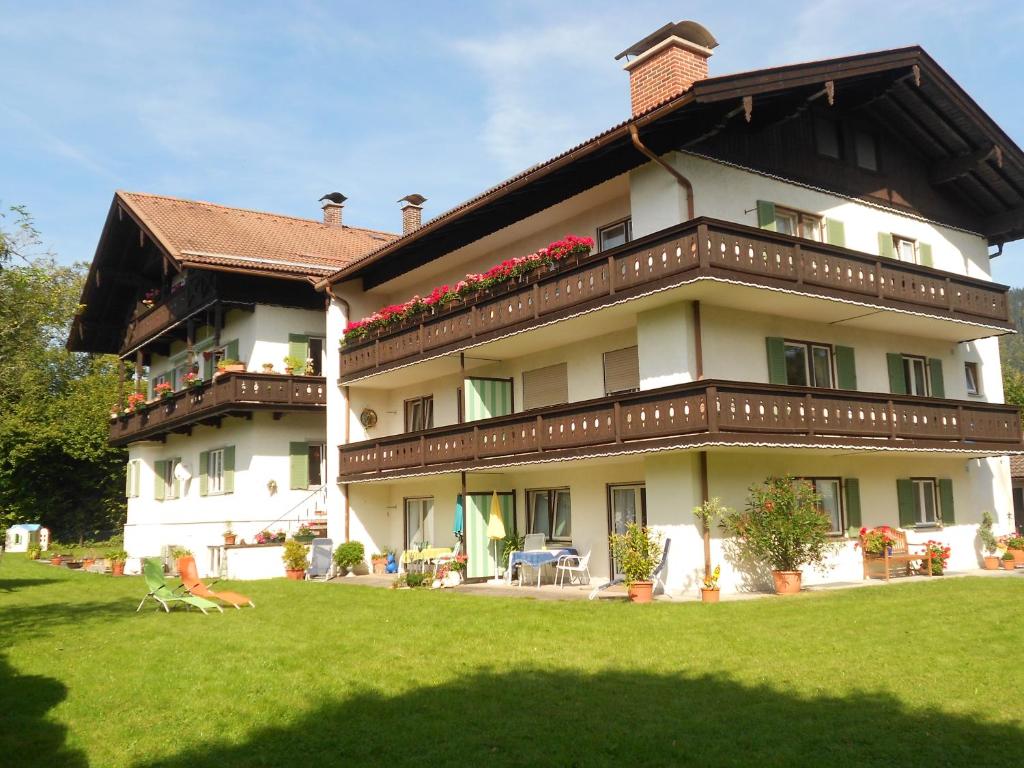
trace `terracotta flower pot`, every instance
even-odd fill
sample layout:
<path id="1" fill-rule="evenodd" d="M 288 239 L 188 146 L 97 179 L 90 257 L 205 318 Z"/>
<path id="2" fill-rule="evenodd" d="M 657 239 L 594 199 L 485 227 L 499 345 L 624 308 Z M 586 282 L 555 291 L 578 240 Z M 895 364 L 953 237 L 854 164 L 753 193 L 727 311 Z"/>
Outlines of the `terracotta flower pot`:
<path id="1" fill-rule="evenodd" d="M 984 563 L 984 568 L 988 570 L 998 570 L 1000 561 L 998 557 L 994 556 L 986 556 L 983 561 Z"/>
<path id="2" fill-rule="evenodd" d="M 55 555 L 50 558 L 50 564 L 57 566 L 61 565 L 62 561 L 62 557 L 59 555 Z"/>
<path id="3" fill-rule="evenodd" d="M 772 572 L 776 594 L 783 595 L 788 595 L 797 594 L 801 591 L 802 571 L 782 571 L 776 570 Z"/>
<path id="4" fill-rule="evenodd" d="M 720 590 L 716 589 L 703 589 L 702 587 L 701 592 L 702 601 L 705 603 L 718 603 L 720 596 Z"/>
<path id="5" fill-rule="evenodd" d="M 223 537 L 225 546 L 231 546 L 235 545 L 237 536 L 234 534 L 225 534 Z"/>
<path id="6" fill-rule="evenodd" d="M 303 580 L 305 571 L 302 569 L 286 569 L 286 577 L 290 580 Z"/>
<path id="7" fill-rule="evenodd" d="M 125 563 L 123 561 L 120 561 L 112 563 L 112 575 L 117 576 L 123 576 L 124 574 Z"/>
<path id="8" fill-rule="evenodd" d="M 372 561 L 373 574 L 378 575 L 385 575 L 386 571 L 387 560 L 383 558 L 374 558 Z"/>
<path id="9" fill-rule="evenodd" d="M 1002 560 L 1002 565 L 1005 570 L 1012 571 L 1016 568 L 1016 560 Z"/>
<path id="10" fill-rule="evenodd" d="M 90 568 L 94 566 L 95 562 L 94 558 L 83 558 L 82 565 L 83 569 Z"/>
<path id="11" fill-rule="evenodd" d="M 629 586 L 628 591 L 629 600 L 634 603 L 650 603 L 653 599 L 653 582 L 649 581 L 638 581 Z"/>
<path id="12" fill-rule="evenodd" d="M 1024 565 L 1024 550 L 1011 549 L 1010 551 L 1014 558 L 1014 562 L 1018 565 Z"/>

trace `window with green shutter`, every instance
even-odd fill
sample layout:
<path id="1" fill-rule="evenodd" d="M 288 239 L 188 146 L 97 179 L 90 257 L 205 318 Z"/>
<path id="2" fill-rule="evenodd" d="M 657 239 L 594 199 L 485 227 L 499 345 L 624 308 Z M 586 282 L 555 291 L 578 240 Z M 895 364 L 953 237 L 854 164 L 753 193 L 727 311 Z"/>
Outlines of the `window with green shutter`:
<path id="1" fill-rule="evenodd" d="M 907 382 L 904 370 L 903 354 L 895 353 L 886 353 L 890 392 L 894 394 L 907 394 Z"/>
<path id="2" fill-rule="evenodd" d="M 168 462 L 164 460 L 156 460 L 154 463 L 154 499 L 159 500 L 164 500 L 167 492 L 166 477 L 166 466 Z"/>
<path id="3" fill-rule="evenodd" d="M 758 221 L 758 226 L 763 229 L 775 231 L 776 227 L 775 221 L 776 217 L 775 210 L 775 206 L 774 202 L 758 200 L 756 204 Z"/>
<path id="4" fill-rule="evenodd" d="M 932 247 L 928 243 L 918 242 L 917 248 L 918 250 L 919 263 L 924 266 L 933 267 Z"/>
<path id="5" fill-rule="evenodd" d="M 772 384 L 787 384 L 786 356 L 784 339 L 780 337 L 766 337 L 766 344 L 769 381 Z"/>
<path id="6" fill-rule="evenodd" d="M 200 496 L 207 496 L 209 493 L 209 476 L 208 472 L 210 453 L 209 451 L 204 451 L 199 454 L 199 476 Z"/>
<path id="7" fill-rule="evenodd" d="M 126 466 L 126 490 L 125 492 L 126 498 L 137 498 L 140 494 L 140 485 L 141 461 L 137 459 L 128 462 Z"/>
<path id="8" fill-rule="evenodd" d="M 305 362 L 309 357 L 309 347 L 308 349 L 309 338 L 307 335 L 297 334 L 289 334 L 288 352 L 288 356 L 300 362 L 294 372 L 297 374 L 304 374 Z"/>
<path id="9" fill-rule="evenodd" d="M 930 379 L 930 394 L 932 397 L 945 398 L 942 359 L 933 358 L 928 359 Z"/>
<path id="10" fill-rule="evenodd" d="M 859 535 L 859 531 L 862 526 L 862 519 L 859 486 L 859 479 L 853 478 L 846 478 L 844 481 L 844 496 L 846 516 L 847 532 L 848 536 L 855 537 Z"/>
<path id="11" fill-rule="evenodd" d="M 235 457 L 235 446 L 228 446 L 223 449 L 223 494 L 233 493 L 234 489 Z"/>
<path id="12" fill-rule="evenodd" d="M 896 259 L 896 254 L 894 246 L 892 233 L 888 232 L 878 232 L 879 255 L 885 258 Z"/>
<path id="13" fill-rule="evenodd" d="M 290 469 L 290 489 L 304 489 L 308 488 L 309 467 L 309 444 L 306 442 L 289 442 Z"/>
<path id="14" fill-rule="evenodd" d="M 853 390 L 857 390 L 857 381 L 854 349 L 851 347 L 837 345 L 834 349 L 835 361 L 837 377 L 837 387 L 841 389 Z"/>
<path id="15" fill-rule="evenodd" d="M 846 247 L 845 234 L 845 227 L 843 221 L 829 218 L 825 218 L 826 239 L 829 244 L 842 247 Z"/>
<path id="16" fill-rule="evenodd" d="M 916 510 L 914 490 L 914 484 L 912 479 L 897 479 L 897 490 L 898 512 L 899 527 L 904 528 L 913 528 L 916 524 Z"/>
<path id="17" fill-rule="evenodd" d="M 952 479 L 938 479 L 938 495 L 939 499 L 940 519 L 943 526 L 956 525 L 952 483 Z"/>

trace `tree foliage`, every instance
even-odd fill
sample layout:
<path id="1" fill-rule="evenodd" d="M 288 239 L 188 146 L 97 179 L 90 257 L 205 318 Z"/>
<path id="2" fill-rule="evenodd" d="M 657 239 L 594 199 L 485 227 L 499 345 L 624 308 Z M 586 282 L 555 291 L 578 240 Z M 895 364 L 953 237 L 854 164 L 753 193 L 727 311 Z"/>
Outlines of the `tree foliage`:
<path id="1" fill-rule="evenodd" d="M 107 445 L 109 406 L 116 400 L 118 360 L 111 356 L 94 356 L 68 352 L 64 347 L 71 318 L 76 310 L 86 272 L 84 265 L 62 266 L 47 257 L 26 258 L 23 265 L 9 256 L 24 256 L 17 248 L 26 240 L 24 230 L 2 233 L 7 262 L 0 271 L 0 529 L 14 522 L 42 522 L 61 540 L 81 539 L 111 533 L 123 524 L 125 511 L 123 488 L 125 452 Z"/>

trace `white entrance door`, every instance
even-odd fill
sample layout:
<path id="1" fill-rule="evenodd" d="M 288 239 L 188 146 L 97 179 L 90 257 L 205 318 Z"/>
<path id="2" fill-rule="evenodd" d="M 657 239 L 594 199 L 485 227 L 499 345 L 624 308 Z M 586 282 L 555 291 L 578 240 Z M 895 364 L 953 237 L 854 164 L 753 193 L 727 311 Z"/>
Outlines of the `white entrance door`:
<path id="1" fill-rule="evenodd" d="M 617 485 L 609 487 L 609 529 L 611 533 L 624 534 L 628 525 L 635 522 L 646 526 L 645 493 L 645 488 L 643 484 Z M 622 575 L 619 566 L 609 552 L 613 574 L 617 577 Z"/>

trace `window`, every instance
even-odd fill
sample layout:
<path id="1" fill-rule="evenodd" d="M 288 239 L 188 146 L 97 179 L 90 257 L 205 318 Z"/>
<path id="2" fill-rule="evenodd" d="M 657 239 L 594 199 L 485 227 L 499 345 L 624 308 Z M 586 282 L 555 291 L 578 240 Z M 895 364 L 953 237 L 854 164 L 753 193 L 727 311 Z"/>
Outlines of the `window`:
<path id="1" fill-rule="evenodd" d="M 174 471 L 178 463 L 178 460 L 168 460 L 161 463 L 162 477 L 164 485 L 166 499 L 173 499 L 177 498 L 178 490 L 175 478 Z"/>
<path id="2" fill-rule="evenodd" d="M 126 469 L 126 498 L 137 498 L 140 494 L 140 485 L 141 461 L 137 459 L 128 461 Z"/>
<path id="3" fill-rule="evenodd" d="M 829 388 L 833 388 L 832 363 L 832 350 L 830 346 L 808 342 L 785 341 L 786 383 L 790 385 Z"/>
<path id="4" fill-rule="evenodd" d="M 936 511 L 937 507 L 936 494 L 936 481 L 931 478 L 918 478 L 912 480 L 914 493 L 914 500 L 915 522 L 920 525 L 935 525 L 938 521 Z"/>
<path id="5" fill-rule="evenodd" d="M 225 359 L 228 359 L 227 350 L 226 345 L 212 350 L 211 353 L 212 370 L 216 372 L 218 364 Z"/>
<path id="6" fill-rule="evenodd" d="M 600 251 L 604 251 L 623 245 L 632 240 L 631 221 L 630 217 L 621 221 L 598 228 L 598 243 Z"/>
<path id="7" fill-rule="evenodd" d="M 974 362 L 965 362 L 966 391 L 970 395 L 981 395 L 980 382 L 978 363 Z"/>
<path id="8" fill-rule="evenodd" d="M 210 494 L 218 494 L 224 492 L 224 449 L 209 451 L 207 459 L 207 492 Z"/>
<path id="9" fill-rule="evenodd" d="M 927 359 L 920 357 L 903 355 L 902 359 L 904 379 L 906 383 L 907 394 L 921 396 L 930 396 L 930 391 Z"/>
<path id="10" fill-rule="evenodd" d="M 879 167 L 878 162 L 877 142 L 875 136 L 869 133 L 861 131 L 857 131 L 854 136 L 854 144 L 856 163 L 860 168 L 873 171 L 877 171 Z"/>
<path id="11" fill-rule="evenodd" d="M 840 160 L 842 154 L 839 124 L 835 121 L 822 117 L 816 117 L 814 123 L 814 131 L 817 153 L 822 156 Z"/>
<path id="12" fill-rule="evenodd" d="M 404 404 L 404 424 L 406 432 L 410 432 L 433 428 L 433 397 L 429 395 L 406 400 Z"/>
<path id="13" fill-rule="evenodd" d="M 818 509 L 830 519 L 830 533 L 840 535 L 845 531 L 844 518 L 844 511 L 842 501 L 842 487 L 840 478 L 826 478 L 813 477 L 801 479 L 810 484 L 819 498 Z"/>
<path id="14" fill-rule="evenodd" d="M 523 406 L 526 410 L 547 406 L 568 403 L 567 363 L 554 365 L 523 372 Z"/>
<path id="15" fill-rule="evenodd" d="M 308 342 L 308 354 L 307 358 L 311 367 L 310 375 L 319 376 L 323 375 L 325 340 L 320 337 L 309 337 Z"/>
<path id="16" fill-rule="evenodd" d="M 822 218 L 816 215 L 783 208 L 775 206 L 775 231 L 781 233 L 800 237 L 821 242 L 823 233 Z"/>
<path id="17" fill-rule="evenodd" d="M 637 391 L 640 387 L 638 352 L 638 346 L 634 346 L 626 348 L 603 353 L 604 381 L 604 388 L 606 396 L 616 393 Z"/>
<path id="18" fill-rule="evenodd" d="M 571 505 L 569 488 L 527 491 L 527 533 L 543 533 L 548 541 L 571 541 Z"/>
<path id="19" fill-rule="evenodd" d="M 325 460 L 325 446 L 321 443 L 311 443 L 307 445 L 308 465 L 308 478 L 307 487 L 314 487 L 319 488 L 323 483 L 323 479 L 326 473 Z"/>
<path id="20" fill-rule="evenodd" d="M 896 255 L 899 260 L 910 263 L 918 263 L 916 241 L 896 235 L 893 235 L 893 248 Z"/>
<path id="21" fill-rule="evenodd" d="M 431 516 L 433 509 L 433 498 L 408 498 L 404 500 L 405 513 L 405 549 L 415 549 L 420 546 L 425 547 L 429 545 Z"/>

